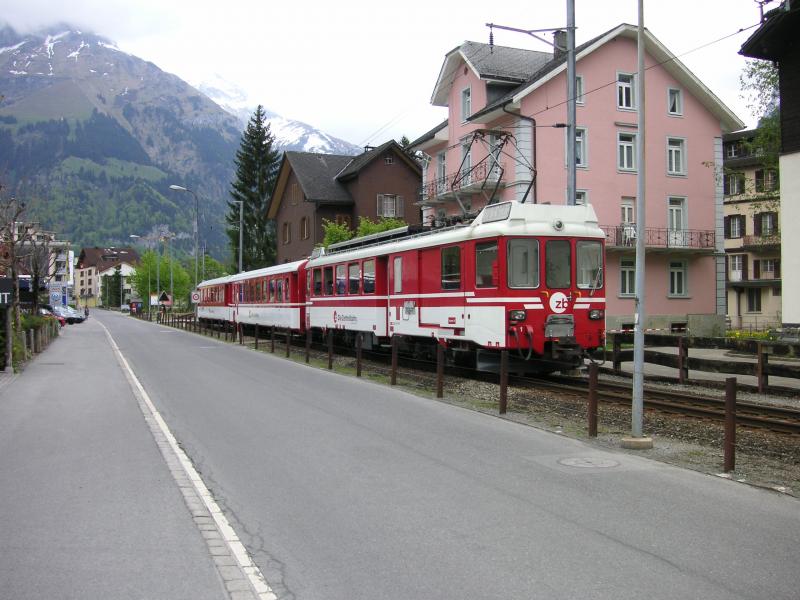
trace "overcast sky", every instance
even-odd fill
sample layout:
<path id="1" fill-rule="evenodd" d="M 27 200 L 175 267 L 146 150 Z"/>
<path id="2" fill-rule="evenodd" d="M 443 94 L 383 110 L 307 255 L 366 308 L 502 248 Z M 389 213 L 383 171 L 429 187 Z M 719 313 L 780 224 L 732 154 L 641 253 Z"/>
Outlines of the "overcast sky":
<path id="1" fill-rule="evenodd" d="M 235 0 L 74 0 L 65 3 L 48 0 L 0 0 L 0 17 L 21 33 L 62 22 L 111 38 L 122 50 L 148 60 L 192 83 L 220 76 L 245 90 L 252 100 L 286 117 L 301 120 L 354 144 L 378 143 L 405 135 L 413 140 L 446 117 L 445 109 L 430 106 L 431 94 L 445 54 L 465 40 L 488 42 L 487 21 L 525 29 L 555 28 L 566 24 L 565 0 L 406 0 L 402 2 L 305 0 L 282 2 Z M 745 62 L 736 52 L 754 29 L 711 43 L 759 23 L 759 10 L 756 0 L 645 0 L 645 25 L 750 127 L 756 122 L 740 95 L 739 77 Z M 577 44 L 624 22 L 637 23 L 637 0 L 576 0 Z M 495 44 L 548 51 L 549 47 L 526 35 L 495 30 Z"/>

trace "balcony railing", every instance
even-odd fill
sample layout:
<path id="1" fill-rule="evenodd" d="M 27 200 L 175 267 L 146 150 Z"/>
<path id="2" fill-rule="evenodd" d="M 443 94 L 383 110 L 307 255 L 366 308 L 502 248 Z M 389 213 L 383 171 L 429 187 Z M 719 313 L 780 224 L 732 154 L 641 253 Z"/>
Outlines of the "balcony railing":
<path id="1" fill-rule="evenodd" d="M 767 235 L 745 235 L 743 238 L 743 246 L 764 247 L 779 246 L 781 243 L 781 237 L 779 232 L 774 232 Z"/>
<path id="2" fill-rule="evenodd" d="M 696 249 L 713 251 L 715 247 L 715 232 L 711 230 L 673 230 L 665 228 L 645 228 L 645 247 L 655 249 Z M 626 224 L 624 225 L 612 226 L 604 225 L 600 226 L 606 235 L 606 247 L 611 248 L 634 248 L 636 244 L 636 228 L 634 224 Z"/>
<path id="3" fill-rule="evenodd" d="M 751 273 L 745 273 L 740 270 L 729 270 L 728 275 L 728 281 L 732 283 L 749 282 L 774 281 L 781 280 L 780 272 L 770 271 L 761 271 L 756 277 Z"/>
<path id="4" fill-rule="evenodd" d="M 426 183 L 421 187 L 420 200 L 426 202 L 445 196 L 452 195 L 454 191 L 467 193 L 476 191 L 486 182 L 487 186 L 493 187 L 497 182 L 502 182 L 501 170 L 496 167 L 490 167 L 485 161 L 470 169 L 465 169 L 459 172 L 455 172 Z"/>

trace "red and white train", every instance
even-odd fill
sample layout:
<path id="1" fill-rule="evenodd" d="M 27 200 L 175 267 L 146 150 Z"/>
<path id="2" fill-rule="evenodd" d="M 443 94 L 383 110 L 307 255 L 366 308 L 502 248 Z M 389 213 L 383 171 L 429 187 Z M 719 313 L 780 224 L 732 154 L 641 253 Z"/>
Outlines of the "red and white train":
<path id="1" fill-rule="evenodd" d="M 362 332 L 365 349 L 389 344 L 393 336 L 400 336 L 403 349 L 418 354 L 430 354 L 439 342 L 447 347 L 449 359 L 492 371 L 498 366 L 500 350 L 511 350 L 512 371 L 545 372 L 573 367 L 582 361 L 584 354 L 605 344 L 604 236 L 591 206 L 562 206 L 508 202 L 486 206 L 472 222 L 445 228 L 404 228 L 336 244 L 307 259 L 207 281 L 198 286 L 202 294 L 197 313 L 200 320 L 288 328 L 300 335 L 309 329 L 323 334 L 331 329 L 349 341 Z"/>

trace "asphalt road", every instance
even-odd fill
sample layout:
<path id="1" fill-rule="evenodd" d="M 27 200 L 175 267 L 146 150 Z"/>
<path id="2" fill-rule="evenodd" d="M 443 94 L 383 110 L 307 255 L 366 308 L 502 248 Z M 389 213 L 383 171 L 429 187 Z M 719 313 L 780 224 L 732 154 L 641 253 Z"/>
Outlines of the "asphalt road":
<path id="1" fill-rule="evenodd" d="M 477 598 L 518 599 L 797 599 L 800 581 L 797 562 L 800 539 L 800 505 L 796 499 L 626 455 L 601 451 L 583 443 L 488 416 L 172 329 L 97 311 L 92 316 L 105 323 L 143 386 L 204 479 L 277 596 L 302 600 L 449 599 Z M 75 329 L 76 335 L 91 335 L 91 329 Z"/>

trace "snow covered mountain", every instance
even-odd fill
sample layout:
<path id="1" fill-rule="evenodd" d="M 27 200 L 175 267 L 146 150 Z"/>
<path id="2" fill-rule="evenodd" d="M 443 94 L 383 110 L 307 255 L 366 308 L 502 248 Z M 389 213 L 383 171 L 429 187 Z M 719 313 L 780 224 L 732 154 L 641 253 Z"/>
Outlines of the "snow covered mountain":
<path id="1" fill-rule="evenodd" d="M 265 108 L 268 123 L 279 147 L 283 150 L 287 150 L 346 155 L 358 155 L 363 149 L 351 143 L 329 135 L 305 123 L 283 117 Z M 223 109 L 237 117 L 243 129 L 255 110 L 257 103 L 248 98 L 246 92 L 236 85 L 216 75 L 212 78 L 202 82 L 197 82 L 193 85 Z"/>

